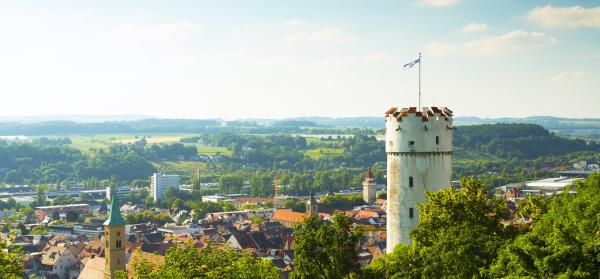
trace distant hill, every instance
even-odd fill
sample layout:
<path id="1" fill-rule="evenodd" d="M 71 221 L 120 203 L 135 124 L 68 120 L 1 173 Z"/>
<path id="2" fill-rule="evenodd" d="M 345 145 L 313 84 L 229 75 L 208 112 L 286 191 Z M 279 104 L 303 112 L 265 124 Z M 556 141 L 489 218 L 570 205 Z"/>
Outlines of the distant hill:
<path id="1" fill-rule="evenodd" d="M 570 139 L 558 136 L 551 133 L 540 125 L 532 124 L 491 124 L 464 126 L 457 126 L 454 135 L 454 146 L 469 151 L 474 151 L 479 154 L 487 154 L 502 158 L 510 159 L 514 157 L 524 159 L 532 159 L 544 156 L 556 156 L 563 155 L 575 152 L 588 151 L 600 152 L 600 143 L 586 141 L 579 139 Z"/>
<path id="2" fill-rule="evenodd" d="M 209 133 L 227 130 L 232 132 L 245 133 L 293 133 L 304 132 L 302 128 L 309 128 L 315 131 L 322 131 L 326 133 L 337 133 L 331 128 L 342 128 L 346 130 L 338 132 L 347 132 L 346 128 L 364 128 L 381 129 L 385 127 L 384 117 L 342 117 L 338 118 L 328 117 L 311 117 L 291 118 L 278 120 L 272 119 L 245 119 L 229 121 L 218 119 L 139 119 L 114 121 L 110 118 L 129 117 L 134 118 L 143 116 L 87 116 L 80 118 L 76 116 L 57 116 L 56 119 L 65 118 L 74 119 L 70 121 L 61 120 L 51 121 L 40 121 L 45 119 L 40 117 L 22 118 L 9 121 L 9 118 L 0 118 L 0 136 L 9 135 L 52 135 L 125 133 Z M 535 124 L 553 132 L 580 138 L 600 140 L 600 119 L 590 119 L 562 118 L 546 116 L 537 116 L 522 118 L 489 118 L 467 117 L 454 117 L 454 126 L 464 126 L 501 123 L 508 124 L 512 123 Z"/>
<path id="3" fill-rule="evenodd" d="M 64 121 L 82 123 L 92 123 L 112 121 L 136 121 L 146 119 L 154 118 L 155 117 L 144 115 L 45 115 L 43 116 L 0 116 L 0 122 L 25 123 L 37 123 L 41 122 Z"/>

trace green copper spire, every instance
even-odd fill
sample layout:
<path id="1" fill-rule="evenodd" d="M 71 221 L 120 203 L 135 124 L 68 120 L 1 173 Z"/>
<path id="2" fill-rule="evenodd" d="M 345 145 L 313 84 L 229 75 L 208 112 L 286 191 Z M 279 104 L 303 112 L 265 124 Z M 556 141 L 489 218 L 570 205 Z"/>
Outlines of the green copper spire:
<path id="1" fill-rule="evenodd" d="M 125 222 L 122 217 L 120 210 L 120 206 L 116 195 L 116 191 L 111 186 L 111 204 L 110 208 L 109 217 L 104 223 L 105 226 L 125 225 Z"/>

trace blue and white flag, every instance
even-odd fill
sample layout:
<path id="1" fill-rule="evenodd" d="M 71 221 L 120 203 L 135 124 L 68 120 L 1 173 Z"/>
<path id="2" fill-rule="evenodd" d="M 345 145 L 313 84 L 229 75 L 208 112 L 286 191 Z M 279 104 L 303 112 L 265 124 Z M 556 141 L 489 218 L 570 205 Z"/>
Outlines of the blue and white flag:
<path id="1" fill-rule="evenodd" d="M 420 63 L 420 58 L 417 59 L 408 63 L 403 66 L 406 70 L 406 68 L 411 68 L 418 63 Z"/>

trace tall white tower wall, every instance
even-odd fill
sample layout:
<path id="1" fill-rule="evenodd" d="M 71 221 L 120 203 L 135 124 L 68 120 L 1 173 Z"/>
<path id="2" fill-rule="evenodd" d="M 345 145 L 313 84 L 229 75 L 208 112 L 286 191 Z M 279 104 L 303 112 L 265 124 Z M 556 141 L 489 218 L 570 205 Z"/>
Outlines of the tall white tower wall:
<path id="1" fill-rule="evenodd" d="M 387 253 L 391 252 L 398 243 L 411 244 L 410 231 L 416 229 L 420 215 L 416 205 L 425 202 L 425 191 L 436 191 L 449 187 L 451 182 L 452 135 L 452 111 L 446 108 L 430 107 L 419 112 L 414 108 L 406 108 L 399 110 L 393 108 L 386 112 L 386 142 L 387 164 Z"/>

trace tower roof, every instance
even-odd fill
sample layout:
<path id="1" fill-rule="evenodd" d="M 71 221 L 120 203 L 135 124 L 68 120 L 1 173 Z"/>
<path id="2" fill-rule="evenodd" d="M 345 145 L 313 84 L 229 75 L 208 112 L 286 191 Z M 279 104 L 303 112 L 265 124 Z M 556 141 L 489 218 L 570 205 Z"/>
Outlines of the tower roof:
<path id="1" fill-rule="evenodd" d="M 108 219 L 103 223 L 104 225 L 109 226 L 124 225 L 125 223 L 124 219 L 123 219 L 120 211 L 120 207 L 116 194 L 114 190 L 111 190 L 111 203 L 109 215 Z"/>
<path id="2" fill-rule="evenodd" d="M 371 170 L 371 167 L 369 167 L 367 172 L 365 174 L 365 179 L 370 179 L 374 178 L 373 174 Z"/>

